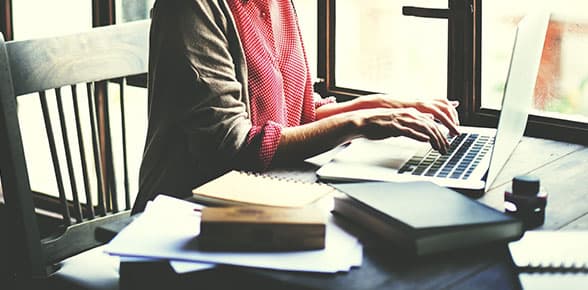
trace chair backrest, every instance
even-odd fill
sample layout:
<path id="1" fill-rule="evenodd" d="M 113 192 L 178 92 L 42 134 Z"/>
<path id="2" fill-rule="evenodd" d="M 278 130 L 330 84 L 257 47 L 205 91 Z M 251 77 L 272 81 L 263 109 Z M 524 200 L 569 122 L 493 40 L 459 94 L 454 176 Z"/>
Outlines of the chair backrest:
<path id="1" fill-rule="evenodd" d="M 87 32 L 50 38 L 5 42 L 0 33 L 0 172 L 7 215 L 10 220 L 15 250 L 11 252 L 18 258 L 15 265 L 17 274 L 34 277 L 49 275 L 53 270 L 51 265 L 65 258 L 99 245 L 94 236 L 95 228 L 114 219 L 128 216 L 132 205 L 129 193 L 124 99 L 125 77 L 146 74 L 148 66 L 148 43 L 150 19 L 124 24 L 95 28 Z M 19 120 L 20 98 L 35 93 L 44 122 L 38 135 L 47 139 L 47 143 L 32 145 L 48 144 L 52 168 L 44 168 L 49 176 L 53 176 L 58 192 L 53 199 L 50 195 L 31 191 L 30 174 L 23 144 L 22 120 Z M 38 223 L 39 211 L 59 211 L 60 226 L 50 235 L 41 235 Z M 112 130 L 116 130 L 122 145 L 113 145 Z M 120 188 L 124 188 L 124 205 L 119 204 Z M 116 102 L 121 112 L 111 112 L 112 102 Z M 113 118 L 121 125 L 115 126 Z M 51 207 L 52 202 L 57 202 L 57 206 Z"/>

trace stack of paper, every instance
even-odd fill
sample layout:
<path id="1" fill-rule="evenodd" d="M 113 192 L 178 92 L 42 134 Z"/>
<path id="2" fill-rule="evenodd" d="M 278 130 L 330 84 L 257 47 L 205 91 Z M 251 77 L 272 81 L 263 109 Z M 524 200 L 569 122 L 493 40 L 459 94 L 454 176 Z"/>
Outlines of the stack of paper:
<path id="1" fill-rule="evenodd" d="M 224 264 L 281 270 L 332 273 L 343 271 L 349 271 L 351 267 L 360 266 L 362 259 L 362 247 L 358 240 L 329 221 L 327 225 L 325 248 L 320 250 L 281 252 L 208 252 L 200 250 L 198 246 L 198 236 L 200 224 L 200 205 L 165 196 L 161 194 L 146 208 L 145 212 L 122 231 L 106 246 L 105 251 L 110 254 L 127 258 L 132 257 L 163 259 L 174 261 L 195 263 L 194 267 L 203 267 L 203 263 L 209 265 Z M 176 262 L 176 265 L 189 268 L 190 264 Z"/>

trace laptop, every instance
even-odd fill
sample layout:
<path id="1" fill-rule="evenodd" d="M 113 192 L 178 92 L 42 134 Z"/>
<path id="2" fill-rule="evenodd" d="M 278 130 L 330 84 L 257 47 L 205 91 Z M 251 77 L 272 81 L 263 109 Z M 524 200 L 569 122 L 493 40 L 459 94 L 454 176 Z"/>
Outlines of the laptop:
<path id="1" fill-rule="evenodd" d="M 471 190 L 487 190 L 505 164 L 523 136 L 532 102 L 549 19 L 549 13 L 533 13 L 524 17 L 518 24 L 502 101 L 502 107 L 497 128 L 460 127 L 460 135 L 448 138 L 451 143 L 448 154 L 442 155 L 432 148 L 429 143 L 419 142 L 406 137 L 393 137 L 381 140 L 355 139 L 335 154 L 332 160 L 321 166 L 316 173 L 320 180 L 327 181 L 396 181 L 394 182 L 426 180 L 448 188 Z"/>

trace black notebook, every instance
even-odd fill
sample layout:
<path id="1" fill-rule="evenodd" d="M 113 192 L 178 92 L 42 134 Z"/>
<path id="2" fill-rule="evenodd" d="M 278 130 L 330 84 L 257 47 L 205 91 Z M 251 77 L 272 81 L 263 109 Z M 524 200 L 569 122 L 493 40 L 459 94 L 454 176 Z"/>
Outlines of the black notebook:
<path id="1" fill-rule="evenodd" d="M 344 194 L 336 197 L 334 211 L 339 214 L 385 238 L 404 251 L 408 250 L 417 256 L 498 241 L 512 241 L 520 238 L 524 232 L 522 222 L 499 211 L 469 198 L 452 190 L 427 182 L 394 183 L 390 182 L 365 182 L 355 183 L 330 184 Z"/>

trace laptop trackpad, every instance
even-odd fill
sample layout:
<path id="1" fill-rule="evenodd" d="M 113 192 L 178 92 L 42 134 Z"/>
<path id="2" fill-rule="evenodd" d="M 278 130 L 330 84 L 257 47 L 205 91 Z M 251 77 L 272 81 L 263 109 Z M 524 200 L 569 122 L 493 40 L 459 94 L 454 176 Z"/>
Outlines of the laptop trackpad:
<path id="1" fill-rule="evenodd" d="M 419 142 L 406 137 L 396 137 L 376 141 L 364 139 L 355 139 L 348 147 L 341 151 L 334 157 L 333 161 L 338 162 L 351 163 L 355 163 L 380 167 L 397 170 L 417 152 L 430 149 L 430 145 L 427 143 Z"/>

